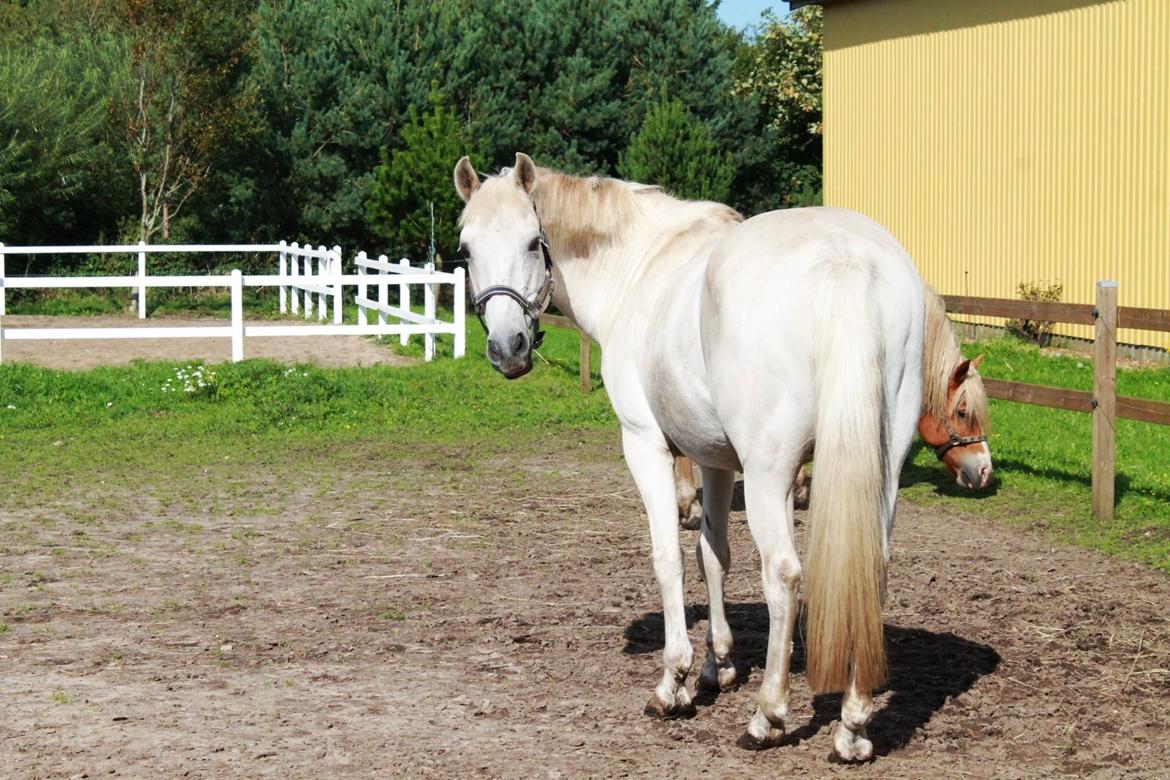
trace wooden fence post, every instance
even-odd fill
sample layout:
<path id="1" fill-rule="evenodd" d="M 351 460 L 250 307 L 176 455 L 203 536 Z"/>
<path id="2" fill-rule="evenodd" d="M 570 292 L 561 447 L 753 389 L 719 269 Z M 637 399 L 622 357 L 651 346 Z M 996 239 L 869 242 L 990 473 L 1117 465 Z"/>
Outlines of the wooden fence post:
<path id="1" fill-rule="evenodd" d="M 591 390 L 591 339 L 582 329 L 579 333 L 580 340 L 579 359 L 580 389 L 582 393 L 589 393 Z"/>
<path id="2" fill-rule="evenodd" d="M 1096 292 L 1094 362 L 1092 475 L 1093 513 L 1097 519 L 1110 520 L 1114 518 L 1115 484 L 1115 460 L 1116 378 L 1116 333 L 1118 317 L 1116 281 L 1106 280 L 1097 282 Z"/>

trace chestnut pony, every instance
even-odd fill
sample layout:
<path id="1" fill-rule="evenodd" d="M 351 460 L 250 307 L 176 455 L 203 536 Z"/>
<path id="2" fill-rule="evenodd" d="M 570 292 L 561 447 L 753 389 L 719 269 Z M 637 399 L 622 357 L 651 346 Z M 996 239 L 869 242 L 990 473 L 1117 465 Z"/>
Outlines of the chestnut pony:
<path id="1" fill-rule="evenodd" d="M 923 285 L 907 253 L 882 227 L 858 213 L 831 207 L 774 211 L 746 220 L 723 204 L 678 200 L 656 188 L 613 179 L 573 177 L 537 168 L 529 157 L 517 153 L 515 167 L 481 181 L 466 157 L 454 169 L 455 188 L 466 204 L 461 217 L 461 255 L 467 260 L 474 308 L 487 329 L 487 358 L 508 379 L 530 371 L 541 311 L 552 301 L 602 347 L 602 376 L 621 426 L 624 455 L 648 514 L 655 574 L 661 590 L 665 628 L 662 675 L 646 709 L 662 718 L 691 713 L 694 709 L 686 681 L 694 660 L 684 614 L 683 571 L 673 465 L 676 452 L 699 462 L 705 488 L 700 552 L 711 608 L 702 684 L 728 686 L 733 680 L 732 639 L 723 610 L 727 518 L 737 469 L 744 474 L 747 521 L 761 557 L 763 588 L 770 615 L 766 671 L 745 738 L 751 745 L 771 744 L 783 734 L 789 699 L 789 668 L 802 574 L 808 607 L 807 678 L 813 691 L 844 691 L 840 724 L 832 736 L 835 752 L 844 760 L 867 760 L 874 749 L 865 732 L 873 710 L 872 690 L 885 680 L 886 666 L 881 608 L 898 477 L 921 412 L 924 317 Z M 809 515 L 809 548 L 803 569 L 793 540 L 793 482 L 815 444 L 818 459 Z"/>

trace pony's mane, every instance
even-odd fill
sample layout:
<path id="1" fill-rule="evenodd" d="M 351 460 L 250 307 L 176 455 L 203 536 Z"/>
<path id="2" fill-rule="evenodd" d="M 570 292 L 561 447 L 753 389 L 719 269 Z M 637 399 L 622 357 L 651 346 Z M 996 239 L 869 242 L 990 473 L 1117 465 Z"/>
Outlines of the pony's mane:
<path id="1" fill-rule="evenodd" d="M 967 378 L 959 388 L 953 400 L 948 399 L 949 383 L 955 368 L 964 360 L 951 322 L 947 316 L 944 303 L 934 290 L 927 285 L 925 289 L 925 326 L 923 363 L 924 377 L 923 408 L 940 420 L 952 415 L 959 404 L 966 399 L 969 420 L 986 434 L 989 430 L 990 422 L 988 400 L 984 386 L 974 366 L 969 369 Z"/>

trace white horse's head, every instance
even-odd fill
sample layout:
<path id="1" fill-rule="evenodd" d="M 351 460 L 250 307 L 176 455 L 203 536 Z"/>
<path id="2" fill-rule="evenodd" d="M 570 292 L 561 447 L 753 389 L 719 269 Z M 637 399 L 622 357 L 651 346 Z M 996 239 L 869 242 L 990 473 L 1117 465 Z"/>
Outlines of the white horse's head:
<path id="1" fill-rule="evenodd" d="M 539 345 L 538 317 L 551 299 L 552 283 L 551 264 L 532 197 L 536 182 L 536 166 L 527 155 L 517 152 L 515 166 L 481 182 L 468 157 L 461 158 L 454 169 L 455 189 L 466 204 L 460 219 L 461 228 L 459 254 L 467 263 L 475 311 L 480 316 L 488 335 L 487 356 L 493 366 L 509 379 L 519 378 L 532 369 L 532 350 Z"/>

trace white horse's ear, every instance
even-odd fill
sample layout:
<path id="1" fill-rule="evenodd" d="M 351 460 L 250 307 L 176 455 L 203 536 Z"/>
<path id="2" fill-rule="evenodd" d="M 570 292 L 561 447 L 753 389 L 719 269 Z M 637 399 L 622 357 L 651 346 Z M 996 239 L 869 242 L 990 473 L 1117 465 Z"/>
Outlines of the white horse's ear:
<path id="1" fill-rule="evenodd" d="M 981 354 L 971 360 L 971 364 L 970 369 L 973 370 L 977 369 L 985 355 Z"/>
<path id="2" fill-rule="evenodd" d="M 470 162 L 469 157 L 463 156 L 458 162 L 454 170 L 454 185 L 463 202 L 467 202 L 479 187 L 480 183 L 478 175 Z"/>
<path id="3" fill-rule="evenodd" d="M 516 153 L 515 165 L 513 171 L 513 176 L 516 186 L 522 189 L 526 194 L 531 194 L 534 188 L 536 179 L 536 168 L 534 163 L 530 157 L 522 152 Z"/>

